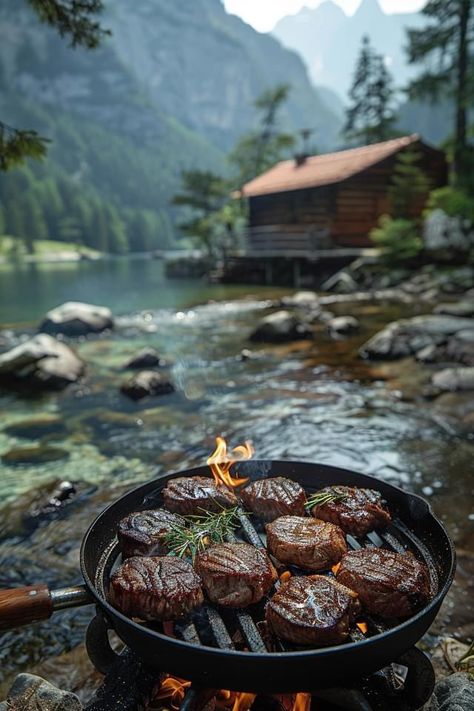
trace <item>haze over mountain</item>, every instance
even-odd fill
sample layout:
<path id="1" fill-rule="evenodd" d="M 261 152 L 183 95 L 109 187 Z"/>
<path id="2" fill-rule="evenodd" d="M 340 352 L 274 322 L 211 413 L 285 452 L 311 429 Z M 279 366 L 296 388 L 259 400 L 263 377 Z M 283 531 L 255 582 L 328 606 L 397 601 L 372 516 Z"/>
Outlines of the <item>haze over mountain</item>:
<path id="1" fill-rule="evenodd" d="M 262 91 L 285 81 L 293 88 L 281 120 L 286 128 L 318 127 L 319 147 L 328 148 L 336 142 L 340 123 L 310 82 L 301 57 L 282 47 L 275 38 L 257 32 L 238 18 L 227 14 L 220 0 L 108 0 L 102 22 L 113 34 L 98 50 L 71 49 L 53 30 L 41 24 L 24 0 L 4 0 L 0 7 L 0 116 L 3 121 L 21 128 L 33 128 L 53 140 L 46 163 L 30 165 L 36 180 L 52 180 L 56 189 L 85 198 L 89 206 L 111 205 L 128 232 L 128 241 L 133 247 L 135 223 L 145 217 L 157 216 L 165 244 L 172 232 L 170 198 L 178 189 L 182 168 L 224 168 L 224 153 L 255 123 L 255 111 L 251 104 Z M 0 181 L 5 188 L 0 195 L 0 202 L 11 202 L 21 187 L 10 188 L 16 179 L 8 175 Z M 108 221 L 104 214 L 97 224 Z M 79 212 L 86 213 L 84 203 Z M 35 188 L 30 180 L 28 190 Z"/>

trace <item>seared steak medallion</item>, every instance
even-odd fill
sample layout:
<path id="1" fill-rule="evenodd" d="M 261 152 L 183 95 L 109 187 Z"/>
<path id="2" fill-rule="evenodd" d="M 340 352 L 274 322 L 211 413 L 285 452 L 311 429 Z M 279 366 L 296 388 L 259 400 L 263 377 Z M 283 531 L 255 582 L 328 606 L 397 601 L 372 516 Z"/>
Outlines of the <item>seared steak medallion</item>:
<path id="1" fill-rule="evenodd" d="M 347 552 L 347 547 L 343 531 L 336 525 L 309 517 L 283 516 L 266 525 L 268 551 L 283 563 L 298 566 L 314 571 L 324 570 L 339 562 L 343 554 Z"/>
<path id="2" fill-rule="evenodd" d="M 124 558 L 135 556 L 150 556 L 165 555 L 168 551 L 164 538 L 172 530 L 173 526 L 184 525 L 183 519 L 179 516 L 163 509 L 156 509 L 131 513 L 120 521 L 117 534 L 121 549 Z"/>
<path id="3" fill-rule="evenodd" d="M 418 560 L 410 553 L 401 554 L 388 550 L 376 548 L 366 548 L 346 553 L 337 574 L 337 580 L 357 592 L 363 606 L 368 612 L 388 618 L 406 617 L 412 614 L 429 600 L 430 594 L 429 574 L 426 565 Z"/>
<path id="4" fill-rule="evenodd" d="M 246 543 L 225 543 L 213 545 L 205 551 L 198 553 L 195 563 L 195 568 L 201 578 L 207 597 L 213 602 L 228 607 L 243 607 L 258 602 L 270 589 L 277 576 L 276 572 L 265 551 Z"/>
<path id="5" fill-rule="evenodd" d="M 198 515 L 205 511 L 218 512 L 225 508 L 229 508 L 238 504 L 235 494 L 224 486 L 217 485 L 213 478 L 197 476 L 193 477 L 180 477 L 169 480 L 162 492 L 165 507 L 170 511 L 180 513 L 184 515 Z"/>
<path id="6" fill-rule="evenodd" d="M 280 516 L 289 515 L 303 516 L 305 512 L 304 506 L 306 501 L 306 496 L 302 487 L 295 481 L 282 477 L 277 477 L 258 480 L 245 487 L 239 494 L 245 506 L 265 521 L 272 521 Z"/>
<path id="7" fill-rule="evenodd" d="M 300 645 L 309 645 L 324 646 L 343 643 L 348 636 L 353 619 L 357 616 L 360 606 L 356 593 L 340 584 L 330 577 L 316 575 L 309 577 L 297 576 L 291 578 L 279 588 L 266 606 L 266 620 L 273 633 L 282 639 Z"/>
<path id="8" fill-rule="evenodd" d="M 203 603 L 202 583 L 191 564 L 178 557 L 129 557 L 111 576 L 109 592 L 109 601 L 124 614 L 146 620 L 172 620 L 182 617 Z"/>
<path id="9" fill-rule="evenodd" d="M 340 526 L 345 532 L 357 536 L 362 536 L 374 529 L 388 525 L 391 520 L 390 514 L 380 493 L 374 490 L 339 485 L 322 489 L 320 493 L 334 494 L 341 497 L 323 504 L 314 506 L 311 510 L 311 514 L 316 518 L 330 522 Z"/>

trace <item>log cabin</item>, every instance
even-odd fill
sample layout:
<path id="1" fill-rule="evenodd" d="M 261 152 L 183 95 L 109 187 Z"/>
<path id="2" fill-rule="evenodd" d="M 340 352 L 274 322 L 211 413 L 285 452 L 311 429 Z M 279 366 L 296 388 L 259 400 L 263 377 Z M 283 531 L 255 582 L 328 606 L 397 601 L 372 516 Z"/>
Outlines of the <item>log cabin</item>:
<path id="1" fill-rule="evenodd" d="M 274 256 L 308 256 L 312 253 L 340 248 L 365 248 L 371 246 L 369 233 L 377 224 L 380 216 L 390 211 L 389 189 L 397 156 L 403 151 L 415 148 L 420 155 L 419 165 L 428 177 L 431 189 L 447 183 L 447 165 L 444 153 L 422 142 L 418 135 L 414 134 L 371 145 L 315 156 L 300 156 L 293 160 L 283 161 L 244 185 L 242 193 L 249 200 L 248 254 Z M 415 208 L 413 216 L 420 214 L 424 206 L 424 199 Z"/>

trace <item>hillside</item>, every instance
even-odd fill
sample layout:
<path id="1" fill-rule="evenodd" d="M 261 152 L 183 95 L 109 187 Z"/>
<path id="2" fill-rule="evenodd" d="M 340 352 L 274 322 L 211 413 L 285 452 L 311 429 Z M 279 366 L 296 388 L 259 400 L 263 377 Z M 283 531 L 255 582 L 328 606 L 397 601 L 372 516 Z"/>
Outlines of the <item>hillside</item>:
<path id="1" fill-rule="evenodd" d="M 263 90 L 280 82 L 289 82 L 293 88 L 283 120 L 286 127 L 296 129 L 317 124 L 321 147 L 329 147 L 337 135 L 337 120 L 309 82 L 302 60 L 293 52 L 284 49 L 275 39 L 258 33 L 237 18 L 226 14 L 220 0 L 182 0 L 176 4 L 163 0 L 109 0 L 103 22 L 114 34 L 97 50 L 72 49 L 50 29 L 40 24 L 24 0 L 4 0 L 0 7 L 0 116 L 4 122 L 23 128 L 34 128 L 53 141 L 46 161 L 13 171 L 0 179 L 0 230 L 16 236 L 72 240 L 113 251 L 167 247 L 175 236 L 173 211 L 168 201 L 178 188 L 181 169 L 197 167 L 225 170 L 224 154 L 240 135 L 252 126 L 254 119 L 252 102 Z"/>

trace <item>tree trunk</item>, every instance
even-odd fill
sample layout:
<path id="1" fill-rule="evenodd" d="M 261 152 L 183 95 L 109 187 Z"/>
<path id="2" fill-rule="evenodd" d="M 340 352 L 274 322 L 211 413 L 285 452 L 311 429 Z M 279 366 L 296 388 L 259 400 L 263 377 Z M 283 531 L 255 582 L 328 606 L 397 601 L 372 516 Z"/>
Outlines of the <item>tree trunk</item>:
<path id="1" fill-rule="evenodd" d="M 466 138 L 467 130 L 467 81 L 468 59 L 468 30 L 471 8 L 471 4 L 470 0 L 460 0 L 458 60 L 457 66 L 456 87 L 455 101 L 456 105 L 456 124 L 454 158 L 454 168 L 455 180 L 458 184 L 462 182 L 466 168 L 466 160 L 467 142 Z"/>

